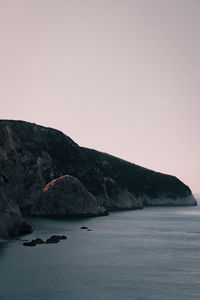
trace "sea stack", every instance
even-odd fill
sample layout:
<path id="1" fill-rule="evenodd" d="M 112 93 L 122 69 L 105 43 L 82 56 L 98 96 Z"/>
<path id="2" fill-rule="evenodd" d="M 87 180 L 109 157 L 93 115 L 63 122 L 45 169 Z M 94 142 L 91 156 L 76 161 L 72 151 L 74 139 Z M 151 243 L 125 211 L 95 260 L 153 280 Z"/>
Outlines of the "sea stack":
<path id="1" fill-rule="evenodd" d="M 68 175 L 64 175 L 52 181 L 45 186 L 38 200 L 33 207 L 32 211 L 32 215 L 43 216 L 99 216 L 108 214 L 106 210 L 101 206 L 97 200 L 85 187 L 78 179 L 72 176 Z"/>

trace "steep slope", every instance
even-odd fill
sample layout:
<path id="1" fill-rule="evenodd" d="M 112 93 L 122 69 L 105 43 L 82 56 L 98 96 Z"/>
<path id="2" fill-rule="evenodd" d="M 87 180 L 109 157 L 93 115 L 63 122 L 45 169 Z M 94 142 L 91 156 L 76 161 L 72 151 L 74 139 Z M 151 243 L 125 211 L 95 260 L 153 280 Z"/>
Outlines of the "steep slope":
<path id="1" fill-rule="evenodd" d="M 147 169 L 112 156 L 108 154 L 84 148 L 83 149 L 87 158 L 91 157 L 91 161 L 95 161 L 95 166 L 97 170 L 100 170 L 101 176 L 101 182 L 103 182 L 104 192 L 102 201 L 105 206 L 112 209 L 116 204 L 116 195 L 120 194 L 119 188 L 124 193 L 126 191 L 134 197 L 137 206 L 144 205 L 144 206 L 153 205 L 165 206 L 168 205 L 196 205 L 196 201 L 191 193 L 191 190 L 177 178 L 173 176 L 164 174 Z M 82 181 L 86 184 L 90 184 L 91 191 L 96 195 L 102 195 L 102 191 L 98 190 L 97 178 L 95 177 L 96 173 L 90 182 L 84 182 L 85 177 Z M 121 197 L 119 201 L 122 201 Z"/>
<path id="2" fill-rule="evenodd" d="M 2 239 L 6 239 L 13 236 L 27 234 L 31 232 L 32 232 L 32 230 L 30 226 L 24 221 L 22 216 L 20 212 L 19 206 L 15 203 L 11 201 L 6 201 L 1 198 L 0 199 L 0 238 Z"/>

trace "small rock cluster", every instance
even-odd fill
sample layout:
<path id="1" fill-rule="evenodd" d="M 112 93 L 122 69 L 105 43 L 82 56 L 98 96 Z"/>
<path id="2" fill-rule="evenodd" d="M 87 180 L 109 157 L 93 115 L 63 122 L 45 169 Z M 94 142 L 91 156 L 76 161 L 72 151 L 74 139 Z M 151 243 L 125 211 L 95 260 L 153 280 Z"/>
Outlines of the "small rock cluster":
<path id="1" fill-rule="evenodd" d="M 36 246 L 38 244 L 44 244 L 57 243 L 61 240 L 65 240 L 68 238 L 64 235 L 52 235 L 52 236 L 45 241 L 44 242 L 41 238 L 37 238 L 31 241 L 25 242 L 22 244 L 25 246 Z"/>
<path id="2" fill-rule="evenodd" d="M 53 235 L 50 237 L 45 241 L 40 238 L 37 238 L 33 240 L 29 241 L 28 240 L 16 239 L 17 240 L 23 241 L 23 246 L 36 246 L 38 244 L 48 244 L 57 243 L 61 240 L 65 240 L 68 238 L 64 235 Z M 85 226 L 83 226 L 79 229 L 87 230 L 88 231 L 92 231 L 92 230 Z"/>

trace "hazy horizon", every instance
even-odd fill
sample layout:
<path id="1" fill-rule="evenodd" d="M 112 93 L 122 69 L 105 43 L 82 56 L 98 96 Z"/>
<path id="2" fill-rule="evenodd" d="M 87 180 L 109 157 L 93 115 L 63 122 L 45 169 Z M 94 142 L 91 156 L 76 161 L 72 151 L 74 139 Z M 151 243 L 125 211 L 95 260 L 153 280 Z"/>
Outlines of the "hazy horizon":
<path id="1" fill-rule="evenodd" d="M 0 119 L 13 119 L 23 120 L 58 129 L 62 131 L 80 145 L 108 153 L 150 169 L 176 176 L 191 188 L 193 192 L 200 192 L 199 182 L 200 166 L 200 143 L 199 139 L 200 119 L 200 89 L 199 85 L 200 71 L 199 55 L 200 51 L 200 2 L 196 0 L 123 0 L 90 0 L 80 1 L 30 0 L 8 1 L 0 0 L 0 38 L 1 42 L 0 59 L 0 77 L 1 81 L 0 98 L 1 109 Z"/>

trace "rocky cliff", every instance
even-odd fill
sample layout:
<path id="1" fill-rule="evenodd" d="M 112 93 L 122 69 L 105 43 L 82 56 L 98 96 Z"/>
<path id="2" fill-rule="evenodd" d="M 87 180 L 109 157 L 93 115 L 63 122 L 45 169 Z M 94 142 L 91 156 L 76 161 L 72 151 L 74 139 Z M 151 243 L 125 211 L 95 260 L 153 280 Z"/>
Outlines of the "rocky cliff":
<path id="1" fill-rule="evenodd" d="M 6 239 L 13 236 L 27 234 L 31 232 L 32 232 L 32 230 L 30 226 L 24 221 L 20 211 L 19 206 L 15 203 L 11 201 L 6 200 L 6 202 L 4 199 L 0 198 L 0 238 Z"/>
<path id="2" fill-rule="evenodd" d="M 87 189 L 97 200 L 100 206 L 104 206 L 107 209 L 130 209 L 141 208 L 145 205 L 196 205 L 196 201 L 188 187 L 175 177 L 152 171 L 112 156 L 101 152 L 85 148 L 79 146 L 67 136 L 58 130 L 47 128 L 30 123 L 21 121 L 1 120 L 0 123 L 0 206 L 3 201 L 7 203 L 14 203 L 19 206 L 22 213 L 31 213 L 34 204 L 40 199 L 43 188 L 51 181 L 64 175 L 70 175 L 76 177 L 84 184 Z"/>
<path id="3" fill-rule="evenodd" d="M 98 200 L 92 195 L 78 179 L 72 176 L 68 175 L 64 175 L 52 181 L 45 186 L 39 197 L 35 202 L 32 207 L 31 214 L 38 216 L 94 216 L 107 215 L 107 211 L 100 205 Z"/>

